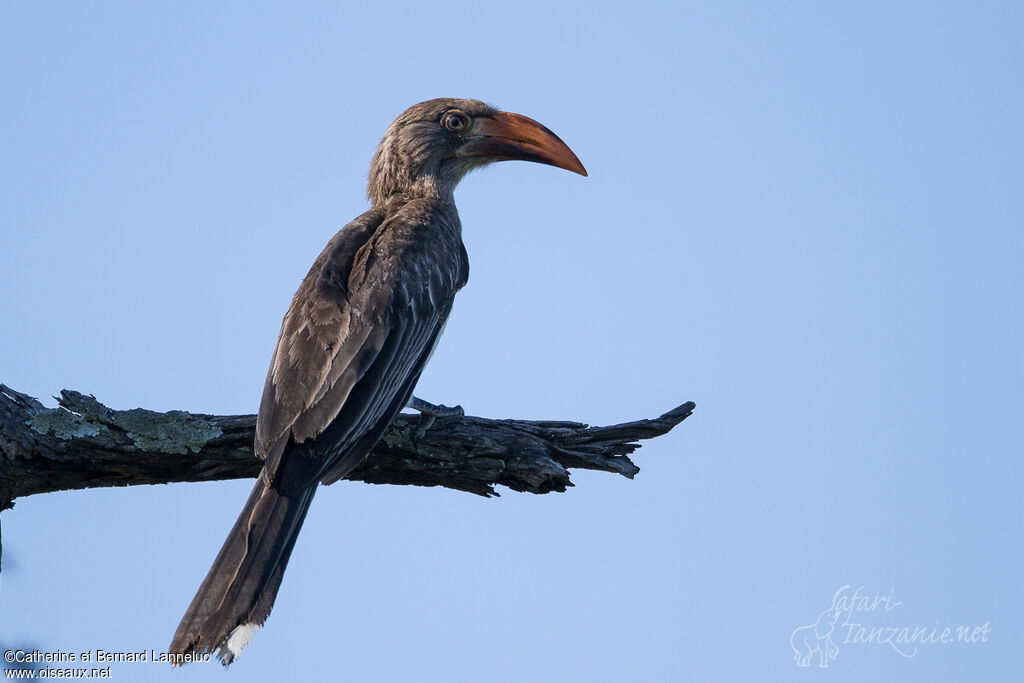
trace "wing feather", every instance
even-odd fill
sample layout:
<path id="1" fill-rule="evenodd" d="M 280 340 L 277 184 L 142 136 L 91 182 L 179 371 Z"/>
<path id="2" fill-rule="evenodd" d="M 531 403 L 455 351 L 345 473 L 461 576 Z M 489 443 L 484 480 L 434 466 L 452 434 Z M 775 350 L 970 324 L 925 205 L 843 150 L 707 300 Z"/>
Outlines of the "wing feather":
<path id="1" fill-rule="evenodd" d="M 432 216 L 394 216 L 386 220 L 370 211 L 342 230 L 327 246 L 300 287 L 286 316 L 272 361 L 257 422 L 257 453 L 267 459 L 268 477 L 272 477 L 289 443 L 307 443 L 320 460 L 318 479 L 334 481 L 354 468 L 408 399 L 440 333 L 457 290 L 465 283 L 464 254 L 456 231 L 442 230 Z"/>

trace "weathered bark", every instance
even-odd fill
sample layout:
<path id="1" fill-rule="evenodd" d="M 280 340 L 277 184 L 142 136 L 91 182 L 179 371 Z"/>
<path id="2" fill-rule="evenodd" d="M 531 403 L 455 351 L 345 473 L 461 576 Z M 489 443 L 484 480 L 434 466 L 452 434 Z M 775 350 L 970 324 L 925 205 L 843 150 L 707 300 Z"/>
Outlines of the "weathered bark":
<path id="1" fill-rule="evenodd" d="M 113 411 L 92 397 L 64 389 L 57 409 L 48 409 L 33 398 L 0 384 L 0 510 L 11 507 L 15 498 L 61 490 L 255 477 L 263 465 L 252 452 L 255 416 L 215 416 L 175 411 L 161 413 L 140 409 Z M 696 404 L 687 402 L 659 417 L 605 427 L 589 427 L 583 423 L 558 421 L 496 420 L 476 417 L 439 418 L 416 444 L 413 440 L 418 416 L 399 415 L 368 458 L 347 478 L 368 483 L 440 486 L 486 496 L 495 495 L 496 484 L 531 493 L 563 492 L 571 485 L 568 469 L 575 468 L 615 472 L 631 478 L 640 470 L 627 455 L 641 446 L 637 441 L 663 435 L 691 414 Z"/>

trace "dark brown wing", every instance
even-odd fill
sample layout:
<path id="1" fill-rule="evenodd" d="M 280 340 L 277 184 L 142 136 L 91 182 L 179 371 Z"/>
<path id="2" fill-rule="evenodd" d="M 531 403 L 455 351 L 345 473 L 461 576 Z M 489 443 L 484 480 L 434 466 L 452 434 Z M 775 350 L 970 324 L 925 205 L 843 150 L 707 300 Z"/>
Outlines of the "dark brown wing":
<path id="1" fill-rule="evenodd" d="M 284 318 L 268 372 L 257 420 L 255 451 L 258 457 L 269 462 L 276 462 L 289 439 L 292 426 L 300 415 L 316 402 L 317 396 L 325 386 L 336 386 L 340 376 L 367 343 L 371 326 L 360 326 L 356 316 L 342 304 L 325 300 L 318 295 L 318 282 L 327 274 L 335 278 L 333 283 L 338 290 L 348 285 L 346 271 L 350 271 L 358 250 L 366 245 L 384 219 L 383 213 L 370 211 L 348 224 L 333 237 L 311 267 L 296 293 Z M 327 375 L 333 369 L 333 383 Z"/>
<path id="2" fill-rule="evenodd" d="M 256 452 L 267 459 L 267 481 L 271 480 L 288 443 L 309 444 L 317 457 L 316 478 L 331 483 L 355 467 L 407 400 L 437 339 L 456 292 L 465 280 L 461 242 L 451 220 L 442 212 L 415 205 L 386 220 L 371 211 L 347 226 L 330 242 L 301 285 L 284 320 L 267 379 L 257 423 Z"/>

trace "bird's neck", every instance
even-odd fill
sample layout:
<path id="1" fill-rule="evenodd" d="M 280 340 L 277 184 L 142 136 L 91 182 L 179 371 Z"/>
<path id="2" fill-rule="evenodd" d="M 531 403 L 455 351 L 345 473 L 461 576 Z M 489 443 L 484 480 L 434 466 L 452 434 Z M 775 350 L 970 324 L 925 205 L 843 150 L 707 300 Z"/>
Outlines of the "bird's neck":
<path id="1" fill-rule="evenodd" d="M 368 196 L 375 208 L 385 209 L 389 206 L 406 203 L 414 199 L 426 198 L 446 202 L 453 202 L 453 192 L 459 178 L 449 176 L 452 172 L 432 156 L 428 148 L 411 146 L 399 147 L 390 133 L 382 142 L 375 154 L 371 164 L 368 182 Z"/>
<path id="2" fill-rule="evenodd" d="M 410 202 L 419 199 L 428 199 L 454 207 L 454 199 L 453 192 L 449 189 L 445 189 L 428 176 L 421 176 L 411 183 L 398 185 L 394 187 L 384 188 L 377 193 L 371 184 L 369 195 L 373 208 L 382 210 L 391 213 Z"/>

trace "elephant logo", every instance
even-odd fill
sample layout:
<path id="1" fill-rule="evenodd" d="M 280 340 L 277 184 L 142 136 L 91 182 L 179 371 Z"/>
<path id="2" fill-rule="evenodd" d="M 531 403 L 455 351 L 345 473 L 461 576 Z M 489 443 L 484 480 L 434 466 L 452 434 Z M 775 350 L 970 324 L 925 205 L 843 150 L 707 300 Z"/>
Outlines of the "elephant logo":
<path id="1" fill-rule="evenodd" d="M 799 627 L 793 631 L 790 641 L 795 654 L 795 662 L 798 667 L 809 667 L 815 653 L 819 653 L 819 667 L 827 668 L 829 660 L 834 660 L 838 653 L 838 648 L 832 640 L 832 634 L 841 612 L 833 606 L 821 613 L 816 622 L 812 624 Z"/>

